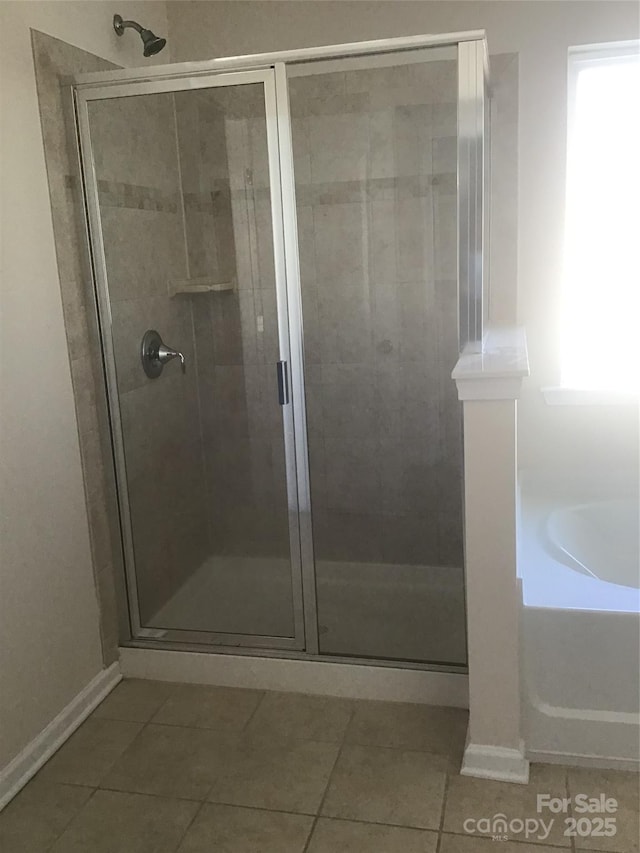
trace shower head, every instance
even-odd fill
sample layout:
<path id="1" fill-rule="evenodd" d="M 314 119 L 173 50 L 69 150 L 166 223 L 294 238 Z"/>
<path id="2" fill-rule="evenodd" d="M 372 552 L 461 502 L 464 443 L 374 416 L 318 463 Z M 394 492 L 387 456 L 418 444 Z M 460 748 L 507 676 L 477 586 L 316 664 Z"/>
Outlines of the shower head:
<path id="1" fill-rule="evenodd" d="M 144 45 L 143 53 L 145 57 L 148 57 L 156 54 L 164 48 L 166 44 L 166 39 L 156 36 L 151 30 L 143 30 L 141 33 L 141 37 L 143 41 Z"/>
<path id="2" fill-rule="evenodd" d="M 126 27 L 134 29 L 139 33 L 144 45 L 143 53 L 146 58 L 156 54 L 163 49 L 166 44 L 166 39 L 157 36 L 150 30 L 144 28 L 135 21 L 124 21 L 120 15 L 115 14 L 113 20 L 113 27 L 118 36 L 122 36 Z"/>

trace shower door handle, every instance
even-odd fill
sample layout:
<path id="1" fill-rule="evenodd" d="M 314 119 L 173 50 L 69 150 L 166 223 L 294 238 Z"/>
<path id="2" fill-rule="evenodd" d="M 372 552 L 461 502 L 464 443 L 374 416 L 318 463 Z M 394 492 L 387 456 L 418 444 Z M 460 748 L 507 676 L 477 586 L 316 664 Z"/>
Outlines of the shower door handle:
<path id="1" fill-rule="evenodd" d="M 279 404 L 283 406 L 289 403 L 288 376 L 288 365 L 286 361 L 279 361 L 276 366 L 277 370 L 278 394 Z"/>

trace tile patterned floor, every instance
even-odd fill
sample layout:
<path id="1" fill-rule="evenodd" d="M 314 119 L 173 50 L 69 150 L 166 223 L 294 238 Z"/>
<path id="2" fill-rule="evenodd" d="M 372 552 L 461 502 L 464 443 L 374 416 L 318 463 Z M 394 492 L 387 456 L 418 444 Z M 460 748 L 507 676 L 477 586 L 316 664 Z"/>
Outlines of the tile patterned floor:
<path id="1" fill-rule="evenodd" d="M 467 723 L 465 711 L 404 704 L 360 701 L 226 688 L 129 680 L 122 682 L 0 815 L 0 853 L 417 853 L 553 853 L 596 850 L 611 853 L 638 853 L 639 776 L 620 772 L 583 770 L 546 765 L 534 765 L 528 787 L 458 776 Z M 559 819 L 545 840 L 538 842 L 520 835 L 501 843 L 465 832 L 464 820 L 503 813 L 510 819 L 536 817 L 536 793 L 563 797 L 580 791 L 594 797 L 602 792 L 619 800 L 615 837 L 569 839 L 564 836 Z"/>

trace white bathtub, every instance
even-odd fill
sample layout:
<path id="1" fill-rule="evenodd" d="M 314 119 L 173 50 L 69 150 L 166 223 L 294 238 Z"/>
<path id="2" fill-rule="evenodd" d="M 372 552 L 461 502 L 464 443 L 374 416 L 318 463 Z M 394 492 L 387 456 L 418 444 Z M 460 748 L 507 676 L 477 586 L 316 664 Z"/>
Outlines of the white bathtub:
<path id="1" fill-rule="evenodd" d="M 638 549 L 638 500 L 632 489 L 622 496 L 606 495 L 565 484 L 561 486 L 529 477 L 521 478 L 518 541 L 518 572 L 522 586 L 522 653 L 524 664 L 525 741 L 531 758 L 562 761 L 571 758 L 578 762 L 638 768 L 640 746 L 640 573 Z"/>

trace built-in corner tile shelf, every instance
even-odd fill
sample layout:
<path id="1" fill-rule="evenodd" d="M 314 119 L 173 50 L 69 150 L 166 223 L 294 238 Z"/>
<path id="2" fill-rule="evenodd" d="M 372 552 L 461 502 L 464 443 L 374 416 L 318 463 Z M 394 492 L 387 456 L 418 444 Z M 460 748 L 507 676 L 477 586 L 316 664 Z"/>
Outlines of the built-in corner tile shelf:
<path id="1" fill-rule="evenodd" d="M 180 295 L 189 295 L 209 293 L 219 293 L 233 291 L 235 286 L 235 280 L 224 282 L 217 281 L 208 277 L 198 277 L 170 282 L 169 287 L 170 294 L 172 297 Z"/>
<path id="2" fill-rule="evenodd" d="M 485 400 L 518 399 L 523 379 L 530 374 L 525 330 L 521 327 L 490 327 L 485 333 L 481 352 L 463 351 L 452 373 L 452 377 L 456 382 L 459 400 Z"/>

